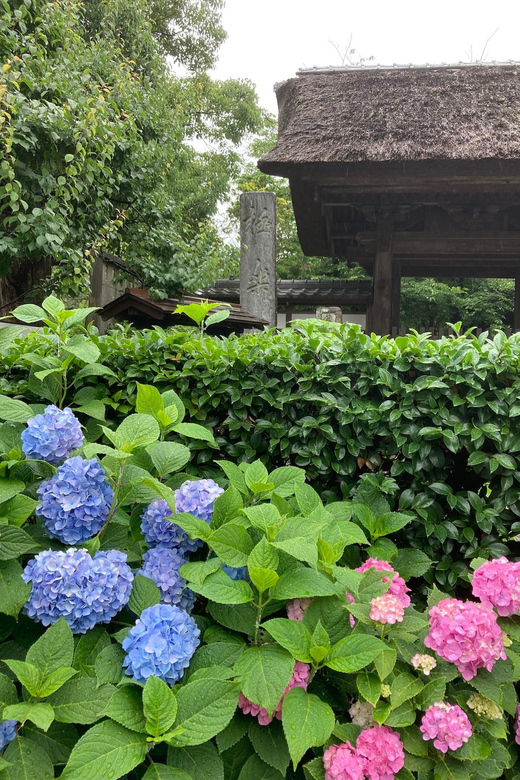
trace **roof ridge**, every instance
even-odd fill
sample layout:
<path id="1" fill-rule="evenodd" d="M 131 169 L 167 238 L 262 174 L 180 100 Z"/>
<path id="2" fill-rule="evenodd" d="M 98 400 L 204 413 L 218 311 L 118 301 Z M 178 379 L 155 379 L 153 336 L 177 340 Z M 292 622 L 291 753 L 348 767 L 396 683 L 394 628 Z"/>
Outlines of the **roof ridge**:
<path id="1" fill-rule="evenodd" d="M 422 70 L 458 69 L 475 68 L 480 67 L 484 68 L 499 67 L 520 67 L 520 61 L 515 60 L 501 61 L 494 60 L 489 62 L 485 61 L 464 62 L 460 61 L 457 63 L 431 63 L 417 64 L 413 63 L 401 64 L 393 63 L 392 65 L 372 64 L 365 64 L 342 66 L 326 66 L 322 67 L 316 66 L 309 68 L 300 69 L 297 73 L 298 76 L 307 75 L 337 73 L 357 71 L 409 70 Z"/>

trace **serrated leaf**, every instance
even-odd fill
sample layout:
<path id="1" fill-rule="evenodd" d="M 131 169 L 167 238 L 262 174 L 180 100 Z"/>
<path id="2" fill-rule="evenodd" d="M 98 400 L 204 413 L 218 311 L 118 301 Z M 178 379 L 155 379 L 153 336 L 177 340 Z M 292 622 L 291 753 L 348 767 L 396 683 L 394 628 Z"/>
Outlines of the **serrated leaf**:
<path id="1" fill-rule="evenodd" d="M 133 685 L 128 685 L 115 690 L 112 695 L 106 707 L 104 714 L 108 717 L 120 724 L 133 731 L 146 733 L 146 720 L 143 712 L 142 689 Z"/>
<path id="2" fill-rule="evenodd" d="M 11 525 L 0 525 L 0 561 L 5 561 L 17 558 L 27 553 L 35 551 L 39 549 L 39 545 L 21 528 Z"/>
<path id="3" fill-rule="evenodd" d="M 426 710 L 433 704 L 437 702 L 442 702 L 444 698 L 446 689 L 446 680 L 443 676 L 429 681 L 416 696 L 415 694 L 415 702 L 417 707 L 422 710 Z"/>
<path id="4" fill-rule="evenodd" d="M 284 775 L 290 760 L 290 756 L 282 725 L 279 721 L 275 719 L 271 723 L 266 726 L 261 726 L 255 719 L 250 726 L 248 733 L 249 738 L 257 754 L 263 761 L 276 769 Z"/>
<path id="5" fill-rule="evenodd" d="M 0 395 L 0 419 L 12 422 L 21 423 L 26 423 L 28 419 L 34 417 L 34 414 L 30 406 L 24 402 L 4 395 Z"/>
<path id="6" fill-rule="evenodd" d="M 31 696 L 38 696 L 41 683 L 41 674 L 37 668 L 34 665 L 24 661 L 13 659 L 6 659 L 5 663 L 17 678 L 21 684 L 25 687 Z"/>
<path id="7" fill-rule="evenodd" d="M 307 598 L 317 596 L 328 596 L 335 595 L 336 591 L 334 584 L 323 575 L 309 568 L 300 568 L 283 574 L 277 584 L 270 592 L 271 597 L 278 600 L 286 600 L 296 598 Z"/>
<path id="8" fill-rule="evenodd" d="M 47 697 L 63 686 L 66 682 L 77 674 L 77 671 L 71 667 L 64 666 L 54 671 L 47 675 L 40 687 L 39 694 L 40 697 Z"/>
<path id="9" fill-rule="evenodd" d="M 58 621 L 49 627 L 45 632 L 28 650 L 26 660 L 36 666 L 40 671 L 43 678 L 63 666 L 71 667 L 73 662 L 74 648 L 74 642 L 72 631 L 62 616 Z"/>
<path id="10" fill-rule="evenodd" d="M 325 660 L 325 665 L 340 672 L 346 673 L 357 672 L 373 661 L 382 651 L 385 647 L 384 643 L 380 640 L 371 636 L 358 634 L 345 637 L 338 642 L 332 647 L 329 655 Z"/>
<path id="11" fill-rule="evenodd" d="M 65 723 L 91 724 L 100 719 L 114 691 L 113 685 L 98 685 L 96 678 L 86 677 L 84 678 L 74 678 L 65 683 L 62 687 L 50 696 L 47 701 L 54 709 L 56 720 Z"/>
<path id="12" fill-rule="evenodd" d="M 142 780 L 191 780 L 190 776 L 186 773 L 179 769 L 155 762 L 148 768 Z"/>
<path id="13" fill-rule="evenodd" d="M 231 579 L 223 570 L 220 569 L 206 577 L 202 583 L 196 583 L 190 582 L 190 587 L 197 593 L 219 604 L 244 604 L 253 601 L 253 593 L 249 584 L 244 581 L 236 581 Z"/>
<path id="14" fill-rule="evenodd" d="M 60 780 L 99 780 L 105 778 L 116 780 L 144 761 L 148 747 L 146 736 L 129 730 L 110 720 L 98 724 L 94 726 L 82 736 L 72 751 Z"/>
<path id="15" fill-rule="evenodd" d="M 143 708 L 146 721 L 146 730 L 152 737 L 157 737 L 170 729 L 175 720 L 177 712 L 177 701 L 175 695 L 164 681 L 157 677 L 152 675 L 147 680 L 143 692 Z"/>
<path id="16" fill-rule="evenodd" d="M 242 526 L 231 523 L 227 523 L 214 530 L 208 540 L 208 544 L 225 564 L 234 567 L 241 567 L 246 565 L 250 554 L 253 548 L 253 543 L 245 528 Z"/>
<path id="17" fill-rule="evenodd" d="M 216 446 L 216 443 L 212 432 L 208 429 L 200 425 L 193 423 L 188 423 L 180 422 L 173 426 L 173 431 L 189 438 L 205 441 Z"/>
<path id="18" fill-rule="evenodd" d="M 265 762 L 257 755 L 252 755 L 247 759 L 242 768 L 238 777 L 238 780 L 283 780 L 283 775 L 276 769 Z"/>
<path id="19" fill-rule="evenodd" d="M 48 729 L 54 719 L 54 712 L 52 706 L 47 703 L 40 703 L 26 702 L 8 706 L 4 708 L 2 715 L 3 720 L 15 720 L 23 723 L 28 719 L 44 732 Z"/>
<path id="20" fill-rule="evenodd" d="M 295 659 L 303 662 L 312 663 L 312 658 L 310 654 L 311 634 L 303 623 L 295 620 L 291 620 L 283 618 L 275 618 L 263 624 L 262 628 L 268 631 L 271 636 L 283 647 L 288 650 Z"/>
<path id="21" fill-rule="evenodd" d="M 139 447 L 147 446 L 157 441 L 160 435 L 160 429 L 158 423 L 151 415 L 145 414 L 133 414 L 124 419 L 115 432 L 121 444 L 119 448 L 129 452 Z"/>
<path id="22" fill-rule="evenodd" d="M 236 683 L 228 681 L 206 679 L 189 683 L 178 690 L 177 697 L 178 709 L 175 727 L 183 730 L 173 738 L 172 743 L 177 746 L 202 744 L 212 738 L 227 726 L 234 714 L 238 701 L 239 691 Z"/>
<path id="23" fill-rule="evenodd" d="M 238 659 L 235 665 L 235 670 L 241 685 L 241 691 L 250 701 L 263 707 L 272 714 L 292 676 L 295 661 L 285 649 L 271 644 L 247 648 Z"/>
<path id="24" fill-rule="evenodd" d="M 160 603 L 161 599 L 161 592 L 157 585 L 151 579 L 140 574 L 136 574 L 133 581 L 131 593 L 127 604 L 128 608 L 138 616 L 140 616 L 144 609 Z"/>
<path id="25" fill-rule="evenodd" d="M 115 684 L 119 683 L 123 675 L 122 662 L 126 655 L 120 646 L 116 644 L 111 644 L 103 648 L 95 660 L 95 673 L 99 683 L 111 683 Z"/>
<path id="26" fill-rule="evenodd" d="M 302 688 L 294 687 L 285 695 L 282 707 L 282 723 L 294 769 L 302 757 L 310 747 L 322 746 L 329 738 L 335 725 L 335 717 L 332 708 L 313 694 L 309 694 Z"/>
<path id="27" fill-rule="evenodd" d="M 391 685 L 391 698 L 392 708 L 394 709 L 400 706 L 401 704 L 415 696 L 422 691 L 424 685 L 420 680 L 407 672 L 403 672 L 395 678 Z"/>
<path id="28" fill-rule="evenodd" d="M 54 776 L 53 766 L 51 761 L 45 750 L 31 741 L 19 736 L 10 743 L 3 754 L 3 758 L 11 765 L 5 776 L 7 780 L 52 780 Z"/>
<path id="29" fill-rule="evenodd" d="M 194 780 L 224 780 L 224 772 L 223 763 L 214 744 L 210 742 L 201 745 L 184 747 L 180 748 L 168 747 L 168 765 L 185 772 Z"/>
<path id="30" fill-rule="evenodd" d="M 154 466 L 161 477 L 180 470 L 188 463 L 191 455 L 189 448 L 181 444 L 173 442 L 158 442 L 152 446 L 148 450 Z"/>
<path id="31" fill-rule="evenodd" d="M 377 675 L 365 671 L 362 673 L 357 675 L 356 682 L 358 690 L 361 696 L 373 706 L 376 706 L 381 694 L 381 681 Z"/>
<path id="32" fill-rule="evenodd" d="M 22 607 L 29 597 L 31 591 L 31 587 L 30 583 L 25 583 L 21 576 L 23 569 L 17 561 L 0 562 L 0 611 L 5 614 L 17 617 Z"/>

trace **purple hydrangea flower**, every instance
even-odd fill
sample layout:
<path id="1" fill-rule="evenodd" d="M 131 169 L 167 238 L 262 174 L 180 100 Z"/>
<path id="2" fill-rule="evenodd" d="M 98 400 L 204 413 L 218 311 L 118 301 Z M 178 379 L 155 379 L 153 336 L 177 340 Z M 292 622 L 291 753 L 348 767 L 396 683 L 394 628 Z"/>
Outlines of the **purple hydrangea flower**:
<path id="1" fill-rule="evenodd" d="M 224 572 L 233 580 L 237 581 L 241 580 L 245 580 L 248 578 L 248 574 L 247 567 L 233 567 L 225 565 L 220 566 Z"/>
<path id="2" fill-rule="evenodd" d="M 127 674 L 138 682 L 145 683 L 148 677 L 155 675 L 168 684 L 173 686 L 183 675 L 184 669 L 188 667 L 191 658 L 199 644 L 200 632 L 193 618 L 184 611 L 175 606 L 167 604 L 158 604 L 144 610 L 122 643 L 122 648 L 127 654 L 123 662 Z"/>
<path id="3" fill-rule="evenodd" d="M 70 408 L 60 409 L 54 405 L 48 405 L 45 410 L 44 414 L 39 414 L 27 421 L 27 427 L 21 435 L 22 441 L 22 448 L 27 458 L 43 460 L 56 466 L 83 444 L 83 435 L 80 423 L 73 413 Z"/>
<path id="4" fill-rule="evenodd" d="M 44 525 L 49 535 L 58 539 L 66 544 L 78 544 L 87 540 L 100 531 L 108 517 L 114 494 L 108 482 L 104 471 L 96 459 L 87 460 L 77 456 L 64 462 L 51 479 L 43 482 L 37 490 L 41 500 L 36 509 L 37 515 L 43 519 Z"/>
<path id="5" fill-rule="evenodd" d="M 208 523 L 210 522 L 213 514 L 213 506 L 216 498 L 225 491 L 215 482 L 211 479 L 204 479 L 193 481 L 189 480 L 183 483 L 180 488 L 175 491 L 175 504 L 177 512 L 189 513 Z"/>
<path id="6" fill-rule="evenodd" d="M 161 602 L 175 605 L 188 612 L 192 609 L 196 596 L 191 590 L 185 588 L 187 582 L 180 574 L 180 568 L 187 561 L 182 554 L 176 549 L 158 547 L 147 551 L 143 557 L 143 567 L 138 573 L 153 580 L 161 592 Z"/>
<path id="7" fill-rule="evenodd" d="M 0 722 L 0 753 L 17 735 L 16 727 L 17 725 L 17 721 L 13 720 L 5 720 Z"/>
<path id="8" fill-rule="evenodd" d="M 28 563 L 22 575 L 23 581 L 32 583 L 31 593 L 23 611 L 30 617 L 48 627 L 63 616 L 73 633 L 84 633 L 98 623 L 108 623 L 128 601 L 131 591 L 133 576 L 124 553 L 114 550 L 97 552 L 93 558 L 83 549 L 70 548 L 66 551 L 42 551 Z"/>

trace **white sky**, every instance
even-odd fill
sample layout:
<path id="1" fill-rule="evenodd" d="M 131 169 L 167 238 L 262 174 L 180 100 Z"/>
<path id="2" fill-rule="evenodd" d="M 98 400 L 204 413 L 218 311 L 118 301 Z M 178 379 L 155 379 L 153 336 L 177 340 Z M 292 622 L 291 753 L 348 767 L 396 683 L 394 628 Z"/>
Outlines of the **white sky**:
<path id="1" fill-rule="evenodd" d="M 216 78 L 248 78 L 256 85 L 261 105 L 275 114 L 277 110 L 273 87 L 275 83 L 291 77 L 302 67 L 340 65 L 339 58 L 329 41 L 344 49 L 352 33 L 352 44 L 358 56 L 367 58 L 373 55 L 377 63 L 385 64 L 413 62 L 417 64 L 468 61 L 473 47 L 473 60 L 478 59 L 488 38 L 499 28 L 487 46 L 487 61 L 520 60 L 520 0 L 384 0 L 238 0 L 227 0 L 222 22 L 229 36 L 221 49 L 219 62 L 214 73 Z"/>

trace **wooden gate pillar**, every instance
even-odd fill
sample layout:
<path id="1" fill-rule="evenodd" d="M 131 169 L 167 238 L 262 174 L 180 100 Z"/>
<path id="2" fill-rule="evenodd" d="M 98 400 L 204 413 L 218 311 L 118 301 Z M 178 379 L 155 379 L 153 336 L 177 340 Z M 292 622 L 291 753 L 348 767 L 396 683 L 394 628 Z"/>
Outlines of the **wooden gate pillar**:
<path id="1" fill-rule="evenodd" d="M 515 332 L 520 332 L 520 272 L 515 275 L 515 284 L 514 307 L 514 320 L 513 327 Z"/>
<path id="2" fill-rule="evenodd" d="M 396 269 L 394 267 L 392 246 L 393 230 L 393 220 L 387 215 L 380 215 L 377 224 L 377 246 L 374 265 L 373 284 L 373 302 L 371 316 L 371 330 L 379 335 L 387 335 L 391 333 L 393 323 L 392 319 L 392 299 L 396 297 L 396 287 L 394 287 L 394 277 Z"/>

